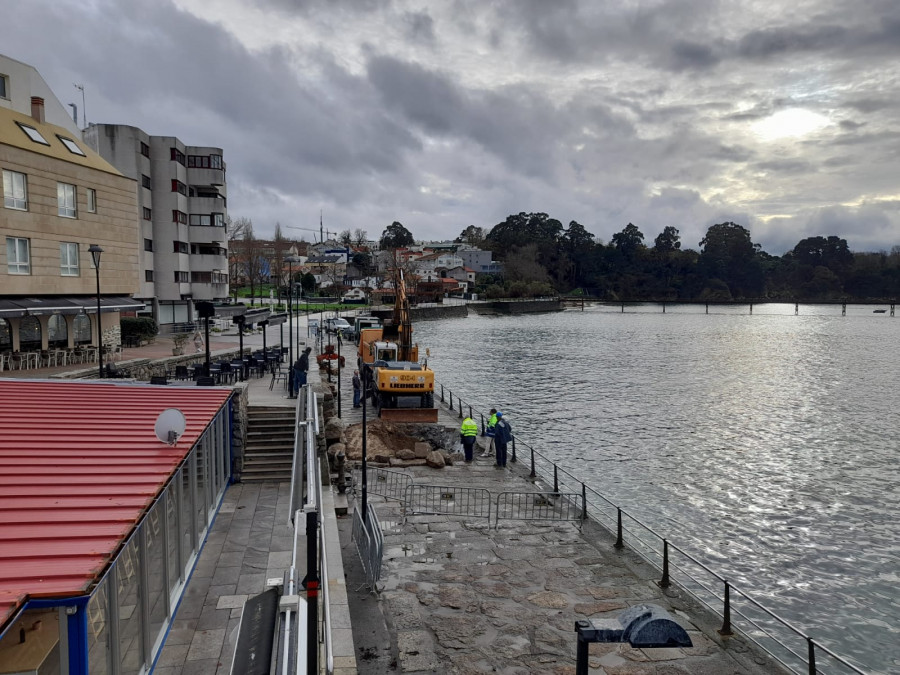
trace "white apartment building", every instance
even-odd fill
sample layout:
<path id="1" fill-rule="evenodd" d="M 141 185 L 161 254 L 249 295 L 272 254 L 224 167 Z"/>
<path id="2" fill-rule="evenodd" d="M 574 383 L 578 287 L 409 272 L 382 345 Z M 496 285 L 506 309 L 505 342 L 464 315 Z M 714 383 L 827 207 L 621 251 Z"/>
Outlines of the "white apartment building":
<path id="1" fill-rule="evenodd" d="M 226 170 L 222 148 L 189 146 L 172 136 L 151 136 L 133 125 L 91 124 L 83 133 L 84 140 L 123 174 L 136 180 L 138 220 L 140 224 L 140 288 L 135 297 L 146 302 L 147 312 L 162 325 L 193 321 L 195 301 L 224 301 L 229 293 L 227 237 L 225 226 L 227 211 Z"/>

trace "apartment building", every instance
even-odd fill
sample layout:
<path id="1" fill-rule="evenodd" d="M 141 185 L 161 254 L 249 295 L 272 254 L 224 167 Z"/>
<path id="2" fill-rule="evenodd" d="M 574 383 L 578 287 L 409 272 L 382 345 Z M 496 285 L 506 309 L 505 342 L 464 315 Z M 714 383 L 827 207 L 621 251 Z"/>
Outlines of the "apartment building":
<path id="1" fill-rule="evenodd" d="M 188 146 L 173 136 L 152 136 L 134 126 L 92 123 L 83 133 L 84 140 L 122 173 L 136 181 L 137 204 L 136 209 L 140 232 L 139 290 L 135 296 L 146 303 L 146 313 L 153 316 L 161 325 L 191 321 L 194 317 L 194 303 L 198 301 L 222 301 L 229 296 L 229 266 L 226 221 L 227 209 L 226 170 L 222 148 Z"/>
<path id="2" fill-rule="evenodd" d="M 81 345 L 115 346 L 120 343 L 119 316 L 121 311 L 134 311 L 144 306 L 130 297 L 138 289 L 138 232 L 135 184 L 89 148 L 76 134 L 72 124 L 55 124 L 47 119 L 47 109 L 56 111 L 55 119 L 64 121 L 64 109 L 34 69 L 0 55 L 0 171 L 2 175 L 2 207 L 0 211 L 0 237 L 4 238 L 0 255 L 0 358 L 0 366 L 25 365 L 22 354 L 38 355 L 53 350 L 71 350 Z M 99 275 L 89 250 L 94 243 L 102 249 Z M 102 328 L 98 331 L 97 298 L 99 276 Z M 23 99 L 28 101 L 28 114 L 24 113 Z"/>

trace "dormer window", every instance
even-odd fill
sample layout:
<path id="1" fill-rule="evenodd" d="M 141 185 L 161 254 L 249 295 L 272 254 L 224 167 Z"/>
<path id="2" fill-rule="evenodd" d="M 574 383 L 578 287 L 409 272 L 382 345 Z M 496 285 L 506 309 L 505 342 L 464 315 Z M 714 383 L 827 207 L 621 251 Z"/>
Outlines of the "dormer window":
<path id="1" fill-rule="evenodd" d="M 40 133 L 36 128 L 19 122 L 16 123 L 32 141 L 49 146 L 50 144 Z"/>

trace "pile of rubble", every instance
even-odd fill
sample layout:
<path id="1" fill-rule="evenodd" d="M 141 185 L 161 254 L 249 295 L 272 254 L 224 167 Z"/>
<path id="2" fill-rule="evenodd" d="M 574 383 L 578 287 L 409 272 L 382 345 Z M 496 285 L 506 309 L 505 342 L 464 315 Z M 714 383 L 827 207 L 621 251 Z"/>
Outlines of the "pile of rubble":
<path id="1" fill-rule="evenodd" d="M 404 424 L 387 422 L 376 418 L 367 423 L 366 453 L 368 465 L 397 468 L 416 466 L 427 466 L 439 468 L 463 461 L 464 457 L 458 450 L 458 436 L 453 430 L 432 424 Z M 344 427 L 338 418 L 331 418 L 325 424 L 325 437 L 329 455 L 332 459 L 342 453 L 348 461 L 359 461 L 362 457 L 362 424 L 357 424 Z"/>

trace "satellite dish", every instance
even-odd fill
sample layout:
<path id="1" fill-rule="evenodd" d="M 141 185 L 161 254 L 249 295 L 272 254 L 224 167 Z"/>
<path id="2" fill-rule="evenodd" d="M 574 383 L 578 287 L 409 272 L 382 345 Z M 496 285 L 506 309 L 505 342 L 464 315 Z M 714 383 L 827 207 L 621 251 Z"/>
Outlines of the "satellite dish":
<path id="1" fill-rule="evenodd" d="M 173 408 L 169 408 L 160 413 L 155 424 L 155 434 L 159 440 L 171 446 L 175 445 L 179 437 L 184 433 L 186 426 L 186 421 L 184 415 L 179 409 Z"/>

